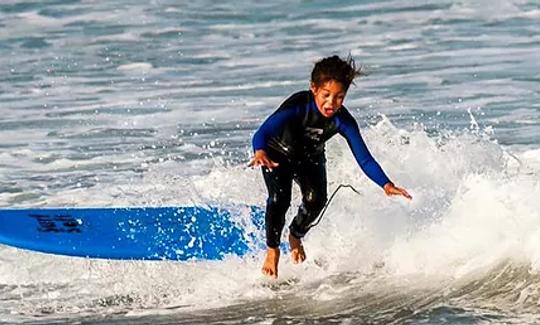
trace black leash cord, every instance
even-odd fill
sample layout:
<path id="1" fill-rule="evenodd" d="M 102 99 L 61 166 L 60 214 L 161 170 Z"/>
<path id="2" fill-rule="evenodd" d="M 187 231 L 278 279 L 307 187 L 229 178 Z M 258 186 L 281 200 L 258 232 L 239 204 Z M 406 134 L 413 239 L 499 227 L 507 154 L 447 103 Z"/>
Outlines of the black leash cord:
<path id="1" fill-rule="evenodd" d="M 310 225 L 309 225 L 307 230 L 309 230 L 313 227 L 317 226 L 320 222 L 328 207 L 333 199 L 337 193 L 341 188 L 349 188 L 357 194 L 361 196 L 363 195 L 356 189 L 356 188 L 349 184 L 340 184 L 333 192 L 323 208 L 319 214 L 315 222 Z"/>

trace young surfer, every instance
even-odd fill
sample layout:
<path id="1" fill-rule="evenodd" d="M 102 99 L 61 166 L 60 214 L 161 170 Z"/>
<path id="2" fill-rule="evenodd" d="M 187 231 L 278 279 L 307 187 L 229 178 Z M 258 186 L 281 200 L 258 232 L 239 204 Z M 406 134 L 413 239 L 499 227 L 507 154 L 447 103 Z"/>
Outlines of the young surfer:
<path id="1" fill-rule="evenodd" d="M 265 120 L 253 136 L 254 156 L 250 162 L 249 166 L 261 166 L 268 193 L 267 205 L 265 214 L 267 253 L 262 269 L 263 274 L 277 279 L 280 252 L 279 247 L 281 235 L 285 222 L 285 215 L 290 205 L 292 184 L 293 179 L 299 184 L 303 201 L 289 227 L 289 241 L 292 259 L 295 264 L 305 261 L 306 255 L 301 241 L 327 201 L 327 189 L 325 147 L 325 142 L 338 133 L 345 138 L 356 160 L 363 171 L 370 179 L 383 188 L 387 195 L 400 195 L 412 199 L 407 191 L 394 185 L 385 174 L 368 150 L 361 136 L 356 121 L 343 104 L 348 89 L 355 77 L 362 75 L 352 58 L 344 60 L 335 55 L 318 61 L 313 68 L 311 75 L 310 89 L 293 94 L 281 104 L 279 108 Z"/>

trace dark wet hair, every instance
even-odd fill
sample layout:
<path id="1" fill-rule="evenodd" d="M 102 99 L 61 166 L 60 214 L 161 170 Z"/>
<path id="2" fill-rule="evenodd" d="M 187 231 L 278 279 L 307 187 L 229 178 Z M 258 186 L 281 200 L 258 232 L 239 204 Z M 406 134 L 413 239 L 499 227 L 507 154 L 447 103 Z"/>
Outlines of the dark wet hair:
<path id="1" fill-rule="evenodd" d="M 311 74 L 311 81 L 315 86 L 319 87 L 330 80 L 334 80 L 341 83 L 344 87 L 347 90 L 356 77 L 368 74 L 360 66 L 358 69 L 354 60 L 350 54 L 346 60 L 341 59 L 338 55 L 328 57 L 324 58 L 316 62 Z"/>

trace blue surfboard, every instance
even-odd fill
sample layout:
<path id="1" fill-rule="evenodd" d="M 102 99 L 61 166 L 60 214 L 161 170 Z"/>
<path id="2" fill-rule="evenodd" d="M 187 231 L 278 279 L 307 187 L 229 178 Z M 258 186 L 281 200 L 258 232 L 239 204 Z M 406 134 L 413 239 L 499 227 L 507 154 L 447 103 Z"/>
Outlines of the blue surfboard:
<path id="1" fill-rule="evenodd" d="M 0 209 L 0 243 L 20 248 L 49 253 L 83 257 L 113 259 L 157 260 L 191 260 L 195 259 L 218 260 L 230 254 L 241 256 L 253 249 L 255 234 L 249 233 L 244 229 L 262 229 L 264 212 L 260 207 L 248 206 L 235 208 L 195 207 L 147 207 L 125 208 L 49 208 L 27 209 Z M 237 220 L 248 220 L 251 225 L 243 223 Z"/>

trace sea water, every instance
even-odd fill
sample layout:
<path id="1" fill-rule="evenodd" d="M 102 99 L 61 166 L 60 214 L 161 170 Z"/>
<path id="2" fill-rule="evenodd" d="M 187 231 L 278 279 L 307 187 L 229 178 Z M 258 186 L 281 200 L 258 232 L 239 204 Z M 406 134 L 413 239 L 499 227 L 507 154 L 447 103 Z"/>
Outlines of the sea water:
<path id="1" fill-rule="evenodd" d="M 532 0 L 322 1 L 94 1 L 55 0 L 40 2 L 6 0 L 0 4 L 0 207 L 227 205 L 241 204 L 264 206 L 266 192 L 260 171 L 245 167 L 251 156 L 250 137 L 263 120 L 292 92 L 307 89 L 312 64 L 327 55 L 353 56 L 369 74 L 349 90 L 345 104 L 356 118 L 369 149 L 393 181 L 411 192 L 413 201 L 388 197 L 360 171 L 345 141 L 338 136 L 327 144 L 329 191 L 344 183 L 353 185 L 359 192 L 339 190 L 321 221 L 305 238 L 307 261 L 301 265 L 293 265 L 286 254 L 282 257 L 279 281 L 264 279 L 259 271 L 265 253 L 259 249 L 243 257 L 231 256 L 222 261 L 157 262 L 111 261 L 55 256 L 0 246 L 0 323 L 220 323 L 289 324 L 306 323 L 379 324 L 532 324 L 540 322 L 540 2 Z M 295 187 L 289 221 L 301 197 Z"/>

